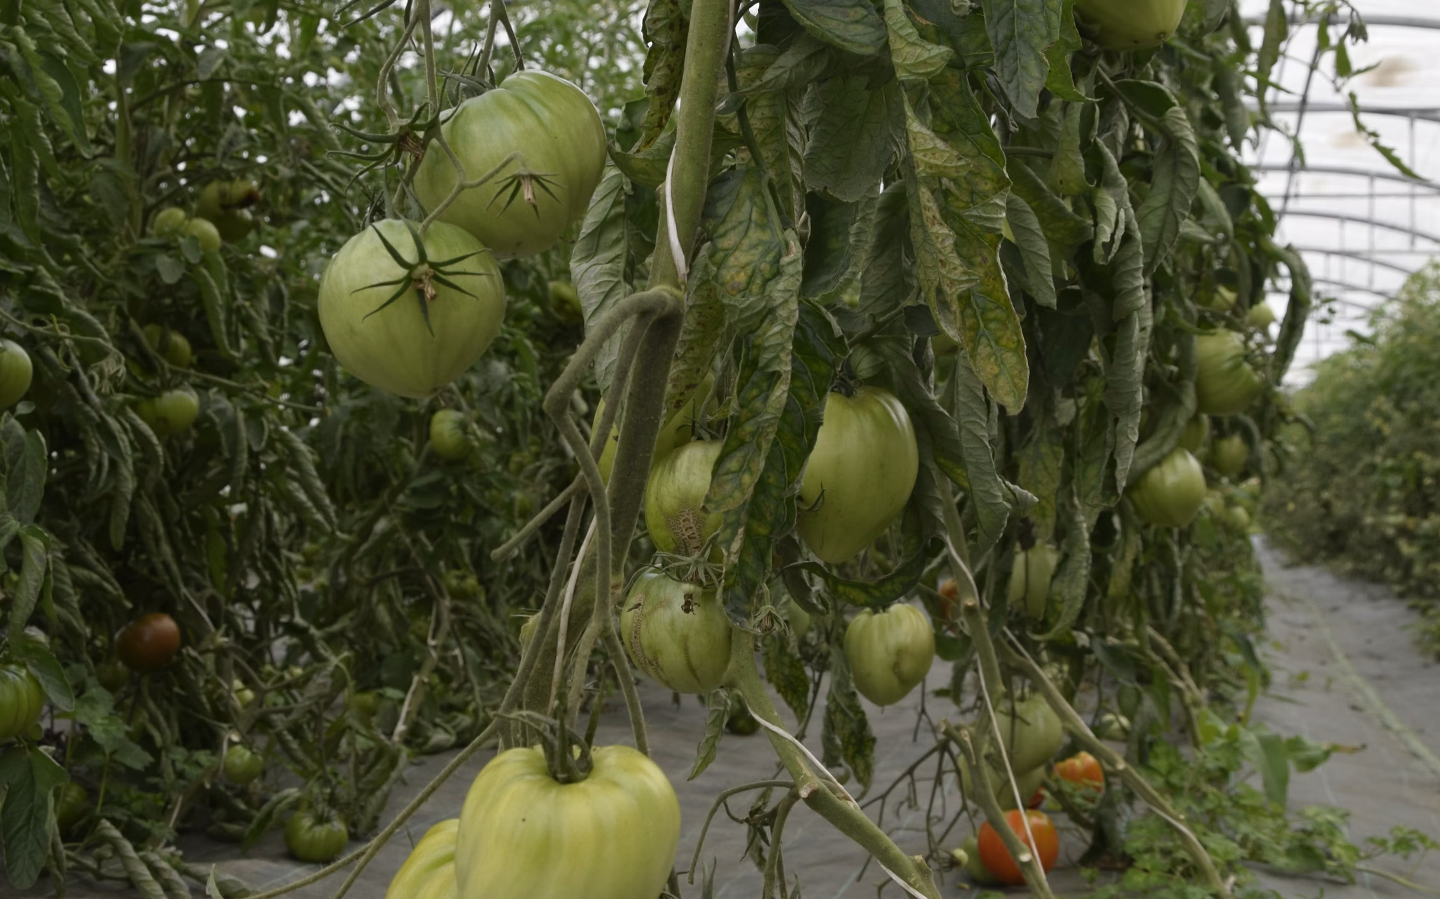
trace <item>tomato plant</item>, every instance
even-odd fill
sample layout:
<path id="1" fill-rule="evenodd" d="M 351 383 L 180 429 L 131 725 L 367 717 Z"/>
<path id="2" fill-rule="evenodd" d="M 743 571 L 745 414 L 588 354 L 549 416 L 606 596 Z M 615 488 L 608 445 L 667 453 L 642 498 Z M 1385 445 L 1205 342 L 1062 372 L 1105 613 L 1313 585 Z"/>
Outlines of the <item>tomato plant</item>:
<path id="1" fill-rule="evenodd" d="M 0 741 L 6 741 L 27 735 L 38 721 L 44 705 L 44 695 L 36 678 L 26 668 L 10 663 L 0 665 Z"/>
<path id="2" fill-rule="evenodd" d="M 917 478 L 918 464 L 915 431 L 906 410 L 896 397 L 881 388 L 860 387 L 851 395 L 831 393 L 825 398 L 824 417 L 806 468 L 800 495 L 803 507 L 796 530 L 812 552 L 828 563 L 846 562 L 875 540 L 905 508 Z"/>
<path id="3" fill-rule="evenodd" d="M 344 850 L 349 841 L 349 834 L 346 822 L 336 814 L 303 809 L 291 815 L 284 828 L 284 842 L 291 855 L 300 861 L 312 863 L 327 863 L 338 857 Z"/>
<path id="4" fill-rule="evenodd" d="M 637 668 L 663 685 L 680 693 L 706 693 L 719 687 L 730 660 L 731 624 L 712 591 L 697 584 L 674 580 L 664 572 L 652 570 L 639 573 L 623 603 L 620 618 L 620 629 L 626 650 Z"/>
<path id="5" fill-rule="evenodd" d="M 581 780 L 561 784 L 554 779 L 539 748 L 511 748 L 488 763 L 469 788 L 457 831 L 455 860 L 457 889 L 462 896 L 526 895 L 534 899 L 571 899 L 581 895 L 605 899 L 622 899 L 659 894 L 671 871 L 680 832 L 680 808 L 672 786 L 654 762 L 627 746 L 596 747 L 590 754 L 591 767 Z"/>
<path id="6" fill-rule="evenodd" d="M 867 609 L 859 612 L 845 629 L 844 650 L 856 687 L 862 695 L 881 706 L 891 705 L 903 698 L 916 686 L 923 682 L 934 660 L 935 642 L 930 623 L 919 609 L 901 602 L 879 613 Z"/>
<path id="7" fill-rule="evenodd" d="M 1012 810 L 1005 815 L 1005 821 L 1023 844 L 1033 852 L 1044 870 L 1052 868 L 1059 855 L 1059 837 L 1052 820 L 1044 812 Z M 977 842 L 979 854 L 985 869 L 992 873 L 1000 884 L 1020 885 L 1026 882 L 1016 861 L 1004 844 L 995 828 L 988 821 L 980 827 Z"/>
<path id="8" fill-rule="evenodd" d="M 441 220 L 464 228 L 501 259 L 532 255 L 548 248 L 585 211 L 600 180 L 606 157 L 606 132 L 590 98 L 568 81 L 541 71 L 516 72 L 492 90 L 468 100 L 447 113 L 441 134 L 454 147 L 464 175 L 459 177 L 456 165 L 441 152 L 429 153 L 414 174 L 416 195 L 427 209 L 434 210 L 447 199 L 458 183 L 491 175 L 489 183 L 466 188 L 441 214 Z"/>
<path id="9" fill-rule="evenodd" d="M 116 654 L 120 661 L 131 670 L 140 673 L 153 672 L 169 665 L 181 648 L 181 633 L 174 619 L 165 613 L 149 613 L 139 618 L 122 630 L 115 641 Z"/>

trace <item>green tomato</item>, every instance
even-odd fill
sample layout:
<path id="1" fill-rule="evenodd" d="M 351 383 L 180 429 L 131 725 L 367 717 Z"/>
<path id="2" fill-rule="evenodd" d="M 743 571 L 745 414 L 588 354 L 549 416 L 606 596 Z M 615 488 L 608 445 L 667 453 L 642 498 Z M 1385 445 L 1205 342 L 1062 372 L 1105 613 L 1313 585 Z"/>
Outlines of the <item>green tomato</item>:
<path id="1" fill-rule="evenodd" d="M 236 243 L 248 236 L 254 228 L 255 220 L 251 212 L 247 208 L 223 213 L 213 221 L 224 242 Z"/>
<path id="2" fill-rule="evenodd" d="M 232 679 L 232 693 L 237 703 L 242 709 L 247 707 L 255 700 L 255 693 L 242 681 L 238 679 Z"/>
<path id="3" fill-rule="evenodd" d="M 466 418 L 461 412 L 451 409 L 441 409 L 433 414 L 429 426 L 430 443 L 436 455 L 447 461 L 461 461 L 468 457 L 472 448 L 470 443 Z"/>
<path id="4" fill-rule="evenodd" d="M 1059 551 L 1047 544 L 1039 544 L 1028 551 L 1020 550 L 1016 552 L 1007 589 L 1008 602 L 1012 609 L 1021 609 L 1031 620 L 1042 621 L 1046 613 L 1051 584 L 1059 559 Z"/>
<path id="5" fill-rule="evenodd" d="M 1216 288 L 1211 292 L 1202 296 L 1199 301 L 1202 306 L 1208 309 L 1219 312 L 1226 312 L 1233 308 L 1238 298 L 1234 290 L 1222 286 Z"/>
<path id="6" fill-rule="evenodd" d="M 184 236 L 195 237 L 202 249 L 208 252 L 214 252 L 220 249 L 222 242 L 221 235 L 213 223 L 203 218 L 191 218 L 186 221 L 182 227 L 181 231 Z"/>
<path id="7" fill-rule="evenodd" d="M 144 329 L 144 335 L 148 344 L 170 365 L 182 368 L 189 366 L 193 357 L 192 346 L 186 337 L 178 332 L 158 324 L 149 324 Z"/>
<path id="8" fill-rule="evenodd" d="M 573 326 L 583 324 L 584 320 L 583 309 L 576 289 L 572 283 L 560 281 L 552 281 L 547 284 L 551 308 L 556 317 L 564 324 Z"/>
<path id="9" fill-rule="evenodd" d="M 717 406 L 712 396 L 714 384 L 714 375 L 707 373 L 699 385 L 693 390 L 681 409 L 669 418 L 658 434 L 651 462 L 652 470 L 677 447 L 691 442 L 694 430 L 694 423 L 699 417 L 699 404 L 704 397 L 712 397 L 707 406 L 707 412 L 713 412 Z M 618 423 L 612 426 L 610 438 L 606 443 L 597 461 L 602 478 L 608 484 L 619 441 L 620 433 Z M 603 397 L 598 401 L 591 428 L 597 428 L 605 410 L 605 401 Z"/>
<path id="10" fill-rule="evenodd" d="M 1264 382 L 1247 361 L 1244 343 L 1239 334 L 1224 330 L 1200 335 L 1197 339 L 1197 362 L 1196 391 L 1198 408 L 1201 412 L 1213 415 L 1233 415 L 1244 411 L 1264 390 Z"/>
<path id="11" fill-rule="evenodd" d="M 731 625 L 713 590 L 673 579 L 660 571 L 652 569 L 639 574 L 623 605 L 620 620 L 620 632 L 629 657 L 641 671 L 664 686 L 679 693 L 706 693 L 719 687 L 729 663 L 731 648 Z"/>
<path id="12" fill-rule="evenodd" d="M 188 218 L 184 210 L 177 207 L 168 207 L 156 212 L 151 221 L 151 233 L 158 237 L 173 237 L 181 232 Z"/>
<path id="13" fill-rule="evenodd" d="M 542 71 L 527 70 L 508 77 L 501 85 L 444 113 L 441 132 L 455 152 L 470 180 L 502 167 L 499 174 L 484 184 L 464 190 L 441 214 L 441 220 L 465 229 L 502 259 L 533 255 L 551 247 L 571 223 L 583 216 L 603 173 L 607 154 L 605 128 L 591 100 L 575 85 Z M 455 166 L 445 153 L 431 152 L 420 163 L 414 179 L 415 194 L 426 210 L 433 210 L 450 195 L 458 180 Z M 522 171 L 543 178 L 525 186 L 517 177 Z M 505 162 L 508 156 L 518 153 L 521 158 Z"/>
<path id="14" fill-rule="evenodd" d="M 443 820 L 431 827 L 414 847 L 392 881 L 385 895 L 385 899 L 457 899 L 456 872 L 455 864 L 457 837 L 460 819 Z"/>
<path id="15" fill-rule="evenodd" d="M 447 592 L 453 597 L 463 599 L 472 599 L 483 595 L 483 589 L 475 575 L 470 572 L 451 568 L 445 575 L 445 584 Z"/>
<path id="16" fill-rule="evenodd" d="M 1144 49 L 1159 46 L 1170 39 L 1179 25 L 1185 11 L 1187 0 L 1077 0 L 1075 8 L 1078 18 L 1099 30 L 1094 39 L 1105 49 L 1122 51 Z"/>
<path id="17" fill-rule="evenodd" d="M 1147 471 L 1128 488 L 1127 494 L 1141 519 L 1153 525 L 1169 528 L 1182 528 L 1188 526 L 1203 504 L 1206 493 L 1205 477 L 1200 463 L 1185 449 L 1178 447 L 1159 463 Z"/>
<path id="18" fill-rule="evenodd" d="M 223 765 L 223 773 L 227 780 L 238 785 L 248 785 L 264 774 L 264 758 L 240 743 L 228 748 Z"/>
<path id="19" fill-rule="evenodd" d="M 1210 436 L 1210 420 L 1204 413 L 1197 413 L 1187 424 L 1181 435 L 1178 445 L 1192 453 L 1199 453 L 1209 440 Z"/>
<path id="20" fill-rule="evenodd" d="M 1102 740 L 1122 742 L 1128 740 L 1132 723 L 1124 716 L 1110 711 L 1101 715 L 1092 729 L 1095 735 Z"/>
<path id="21" fill-rule="evenodd" d="M 1267 331 L 1270 325 L 1274 324 L 1277 318 L 1273 308 L 1266 302 L 1262 301 L 1249 309 L 1245 320 L 1249 326 L 1261 331 Z"/>
<path id="22" fill-rule="evenodd" d="M 718 530 L 722 522 L 721 514 L 703 509 L 703 503 L 710 486 L 712 469 L 724 445 L 719 441 L 697 441 L 682 446 L 660 460 L 652 469 L 647 485 L 644 499 L 646 527 L 652 541 L 660 552 L 693 556 L 699 553 L 708 539 Z M 714 555 L 719 556 L 723 551 L 717 546 Z"/>
<path id="23" fill-rule="evenodd" d="M 62 833 L 69 831 L 82 821 L 91 809 L 90 797 L 84 787 L 70 779 L 60 786 L 55 801 L 55 814 L 57 825 Z"/>
<path id="24" fill-rule="evenodd" d="M 878 614 L 868 609 L 860 611 L 847 627 L 844 639 L 844 650 L 857 691 L 877 705 L 886 707 L 899 701 L 924 680 L 934 660 L 935 644 L 933 629 L 922 611 L 901 602 Z"/>
<path id="25" fill-rule="evenodd" d="M 338 857 L 345 849 L 349 840 L 348 827 L 344 819 L 334 814 L 320 814 L 310 810 L 301 810 L 293 814 L 284 828 L 284 842 L 291 855 L 302 862 L 317 863 L 327 863 Z"/>
<path id="26" fill-rule="evenodd" d="M 966 838 L 960 849 L 952 851 L 952 856 L 956 862 L 962 866 L 969 877 L 978 884 L 985 885 L 999 884 L 999 880 L 984 864 L 980 857 L 978 845 L 978 838 L 973 834 Z"/>
<path id="27" fill-rule="evenodd" d="M 903 511 L 918 476 L 918 451 L 914 428 L 904 406 L 891 394 L 879 388 L 861 387 L 851 396 L 830 392 L 825 403 L 824 418 L 803 475 L 798 530 L 803 541 L 819 559 L 832 564 L 846 562 L 872 543 Z"/>
<path id="28" fill-rule="evenodd" d="M 158 437 L 169 437 L 189 429 L 198 417 L 200 406 L 198 394 L 187 388 L 180 388 L 164 392 L 156 397 L 142 399 L 136 406 L 136 413 Z"/>
<path id="29" fill-rule="evenodd" d="M 130 670 L 117 658 L 110 658 L 97 667 L 96 672 L 98 681 L 108 692 L 117 693 L 129 682 Z"/>
<path id="30" fill-rule="evenodd" d="M 781 610 L 797 640 L 804 638 L 811 629 L 813 622 L 812 616 L 793 599 L 787 598 L 783 604 Z"/>
<path id="31" fill-rule="evenodd" d="M 744 736 L 752 735 L 759 731 L 760 725 L 746 705 L 737 690 L 731 689 L 729 696 L 729 710 L 725 724 L 726 731 L 733 734 Z"/>
<path id="32" fill-rule="evenodd" d="M 1232 479 L 1241 473 L 1249 460 L 1250 452 L 1249 446 L 1240 434 L 1231 436 L 1214 441 L 1210 449 L 1209 461 L 1213 468 L 1225 477 Z"/>
<path id="33" fill-rule="evenodd" d="M 1027 772 L 1043 768 L 1064 744 L 1065 734 L 1061 721 L 1043 697 L 1033 694 L 1022 699 L 1012 701 L 1009 695 L 998 696 L 995 701 L 996 723 L 1013 770 Z M 1034 788 L 1023 792 L 1022 800 L 1028 799 Z"/>
<path id="34" fill-rule="evenodd" d="M 33 378 L 33 366 L 28 353 L 17 343 L 8 339 L 0 339 L 0 409 L 8 408 L 16 404 L 29 391 Z"/>
<path id="35" fill-rule="evenodd" d="M 414 263 L 419 256 L 408 222 L 383 220 L 351 238 L 328 264 L 319 287 L 318 315 L 329 346 L 347 371 L 373 386 L 405 397 L 426 398 L 459 376 L 485 352 L 500 329 L 505 307 L 503 285 L 498 267 L 482 245 L 463 229 L 437 221 L 423 238 L 426 257 L 433 262 L 449 262 L 442 277 L 460 290 L 433 279 L 429 264 L 405 269 L 389 255 L 380 234 L 407 260 Z M 422 306 L 420 290 L 409 290 L 387 306 L 397 287 L 385 284 L 408 278 L 434 292 L 434 298 Z"/>
<path id="36" fill-rule="evenodd" d="M 1233 528 L 1242 532 L 1248 532 L 1251 524 L 1251 519 L 1249 513 L 1243 506 L 1236 505 L 1228 508 L 1226 514 L 1228 522 Z"/>
<path id="37" fill-rule="evenodd" d="M 214 222 L 226 214 L 245 210 L 257 203 L 260 198 L 260 189 L 257 183 L 248 179 L 238 179 L 230 181 L 212 181 L 204 187 L 196 204 L 196 216 Z"/>
<path id="38" fill-rule="evenodd" d="M 39 720 L 44 704 L 44 693 L 38 680 L 25 667 L 12 663 L 0 665 L 0 743 L 28 734 Z"/>
<path id="39" fill-rule="evenodd" d="M 1015 797 L 1016 790 L 1012 789 L 997 758 L 993 758 L 986 766 L 994 798 L 1004 812 L 1018 808 Z M 1045 782 L 1047 775 L 1047 767 L 1043 764 L 1034 768 L 1022 770 L 1016 776 L 1016 784 L 1022 802 L 1028 801 Z M 962 790 L 967 796 L 976 797 L 972 771 L 968 762 L 961 756 L 959 763 Z"/>
<path id="40" fill-rule="evenodd" d="M 591 754 L 592 768 L 585 780 L 563 785 L 552 778 L 540 748 L 515 748 L 503 752 L 485 766 L 471 786 L 464 804 L 456 837 L 457 896 L 472 899 L 647 899 L 661 893 L 674 863 L 680 831 L 680 807 L 672 786 L 656 763 L 632 748 L 617 745 L 597 748 Z"/>

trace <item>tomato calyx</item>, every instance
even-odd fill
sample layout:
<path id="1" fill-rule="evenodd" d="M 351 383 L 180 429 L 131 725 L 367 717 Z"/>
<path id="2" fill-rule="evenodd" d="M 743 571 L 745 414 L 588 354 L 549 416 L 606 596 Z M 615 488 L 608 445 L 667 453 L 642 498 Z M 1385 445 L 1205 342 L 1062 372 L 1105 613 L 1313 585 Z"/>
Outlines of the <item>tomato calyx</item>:
<path id="1" fill-rule="evenodd" d="M 454 266 L 489 250 L 481 250 L 444 260 L 432 261 L 428 259 L 422 236 L 410 221 L 404 221 L 405 226 L 413 240 L 417 257 L 413 262 L 407 259 L 384 235 L 377 226 L 371 226 L 388 254 L 407 273 L 398 278 L 356 288 L 353 293 L 378 287 L 398 287 L 391 296 L 364 317 L 368 319 L 394 303 L 413 290 L 419 303 L 419 308 L 427 329 L 433 337 L 434 333 L 429 314 L 429 304 L 436 299 L 435 285 L 443 286 L 475 299 L 475 295 L 450 279 L 462 275 L 488 278 L 488 273 L 461 271 Z"/>
<path id="2" fill-rule="evenodd" d="M 545 758 L 550 777 L 559 784 L 576 784 L 586 780 L 594 768 L 591 746 L 583 736 L 569 728 L 563 715 L 558 719 L 527 711 L 506 713 L 501 716 L 516 721 L 532 731 L 538 731 L 544 736 L 537 742 Z"/>
<path id="3" fill-rule="evenodd" d="M 556 173 L 546 173 L 532 172 L 525 168 L 522 161 L 519 171 L 502 179 L 487 208 L 491 207 L 508 189 L 509 195 L 501 208 L 502 212 L 508 209 L 518 196 L 523 196 L 524 202 L 531 207 L 537 217 L 541 214 L 535 189 L 537 185 L 552 199 L 558 202 L 559 199 L 551 188 L 551 184 L 558 184 Z"/>

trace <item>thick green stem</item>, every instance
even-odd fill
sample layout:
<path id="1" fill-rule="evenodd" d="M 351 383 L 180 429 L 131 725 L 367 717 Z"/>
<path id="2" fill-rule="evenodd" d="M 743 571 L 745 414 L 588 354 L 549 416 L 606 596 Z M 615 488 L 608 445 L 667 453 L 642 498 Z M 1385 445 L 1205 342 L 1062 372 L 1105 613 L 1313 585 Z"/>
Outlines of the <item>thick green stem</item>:
<path id="1" fill-rule="evenodd" d="M 1087 751 L 1096 757 L 1107 771 L 1116 775 L 1178 833 L 1184 846 L 1211 889 L 1224 899 L 1233 899 L 1233 894 L 1200 841 L 1186 824 L 1184 816 L 1172 807 L 1147 780 L 1120 755 L 1094 736 L 1080 715 L 1076 713 L 1040 666 L 1022 652 L 1005 647 L 1007 660 L 1028 678 L 1059 717 L 1066 731 Z"/>
<path id="2" fill-rule="evenodd" d="M 764 686 L 755 664 L 753 640 L 750 634 L 737 630 L 732 636 L 732 655 L 725 681 L 740 692 L 753 716 L 771 726 L 766 728 L 772 746 L 795 783 L 799 798 L 841 833 L 870 853 L 900 883 L 913 895 L 936 899 L 940 896 L 934 877 L 923 856 L 907 856 L 876 823 L 871 820 L 830 776 L 822 779 L 805 751 L 795 742 L 775 732 L 784 728 L 781 719 Z"/>

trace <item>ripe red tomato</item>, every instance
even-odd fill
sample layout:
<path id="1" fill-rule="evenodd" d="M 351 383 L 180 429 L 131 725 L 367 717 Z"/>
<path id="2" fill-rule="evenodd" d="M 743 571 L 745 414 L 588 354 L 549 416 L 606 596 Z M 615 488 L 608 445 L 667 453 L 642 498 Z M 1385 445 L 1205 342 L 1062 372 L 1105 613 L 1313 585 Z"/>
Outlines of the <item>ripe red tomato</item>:
<path id="1" fill-rule="evenodd" d="M 1042 787 L 1036 789 L 1034 793 L 1026 804 L 1026 809 L 1037 809 L 1043 804 L 1044 798 L 1044 789 Z"/>
<path id="2" fill-rule="evenodd" d="M 1032 810 L 1025 812 L 1035 843 L 1030 843 L 1020 812 L 1016 810 L 1006 813 L 1006 820 L 1023 844 L 1028 845 L 1037 857 L 1043 869 L 1048 872 L 1053 866 L 1058 857 L 1059 844 L 1058 835 L 1052 820 L 1042 812 Z M 982 864 L 1002 883 L 1012 885 L 1024 885 L 1024 878 L 1020 868 L 1010 854 L 997 831 L 987 822 L 981 826 L 978 836 L 978 845 Z"/>
<path id="3" fill-rule="evenodd" d="M 1102 768 L 1097 759 L 1087 752 L 1082 752 L 1057 764 L 1055 769 L 1057 776 L 1077 786 L 1103 790 L 1105 778 Z"/>
<path id="4" fill-rule="evenodd" d="M 166 666 L 178 652 L 181 644 L 181 636 L 176 622 L 169 616 L 163 613 L 151 613 L 142 617 L 122 630 L 117 639 L 116 648 L 117 656 L 131 670 L 143 673 L 154 671 Z"/>
<path id="5" fill-rule="evenodd" d="M 938 605 L 942 619 L 946 621 L 957 621 L 959 614 L 959 586 L 953 578 L 946 578 L 939 583 L 938 592 L 942 598 Z"/>

